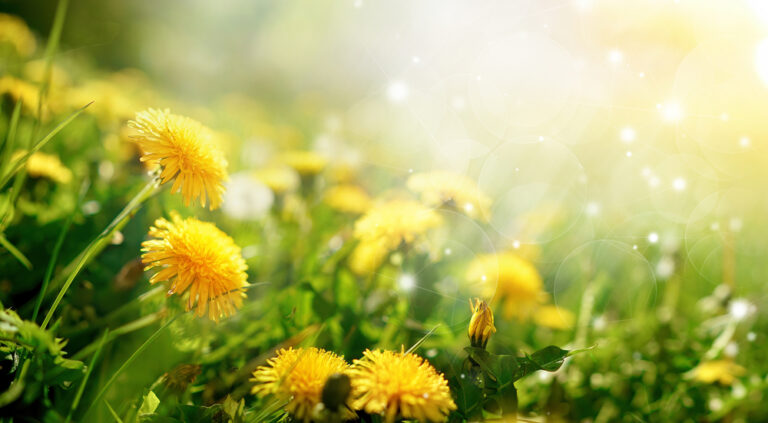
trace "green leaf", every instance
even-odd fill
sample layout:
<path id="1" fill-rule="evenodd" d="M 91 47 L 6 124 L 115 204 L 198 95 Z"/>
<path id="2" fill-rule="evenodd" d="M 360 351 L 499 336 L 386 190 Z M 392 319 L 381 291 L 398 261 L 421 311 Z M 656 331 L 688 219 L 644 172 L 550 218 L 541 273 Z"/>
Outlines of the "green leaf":
<path id="1" fill-rule="evenodd" d="M 143 397 L 142 403 L 139 409 L 139 415 L 140 417 L 153 414 L 159 405 L 160 401 L 153 391 L 149 391 L 149 393 Z"/>
<path id="2" fill-rule="evenodd" d="M 31 262 L 12 244 L 7 240 L 3 234 L 0 234 L 0 245 L 10 252 L 17 260 L 29 270 L 32 268 Z"/>

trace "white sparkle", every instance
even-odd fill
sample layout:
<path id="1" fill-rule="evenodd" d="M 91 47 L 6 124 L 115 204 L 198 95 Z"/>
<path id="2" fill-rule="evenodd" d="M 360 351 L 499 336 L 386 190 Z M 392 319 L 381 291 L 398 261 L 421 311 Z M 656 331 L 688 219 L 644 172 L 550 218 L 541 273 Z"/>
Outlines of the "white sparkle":
<path id="1" fill-rule="evenodd" d="M 671 122 L 679 122 L 683 117 L 683 113 L 682 109 L 679 104 L 673 102 L 663 105 L 662 109 L 662 113 L 665 120 Z"/>
<path id="2" fill-rule="evenodd" d="M 626 154 L 627 157 L 632 157 L 632 153 L 631 151 L 627 151 Z"/>
<path id="3" fill-rule="evenodd" d="M 640 72 L 638 75 L 639 78 L 643 78 L 645 77 L 645 73 L 644 72 Z"/>
<path id="4" fill-rule="evenodd" d="M 588 216 L 594 216 L 600 213 L 600 205 L 596 202 L 589 202 L 586 206 L 586 207 L 585 211 Z"/>
<path id="5" fill-rule="evenodd" d="M 623 60 L 623 53 L 619 50 L 614 49 L 610 51 L 608 55 L 608 59 L 611 63 L 616 64 L 620 64 Z"/>
<path id="6" fill-rule="evenodd" d="M 400 275 L 398 279 L 398 284 L 401 289 L 405 291 L 411 291 L 416 285 L 416 279 L 414 275 L 406 273 Z"/>
<path id="7" fill-rule="evenodd" d="M 452 250 L 449 248 L 445 248 L 444 253 L 446 255 L 450 255 L 452 254 Z"/>
<path id="8" fill-rule="evenodd" d="M 726 113 L 721 113 L 720 118 L 723 121 L 728 121 L 729 119 L 729 115 Z"/>
<path id="9" fill-rule="evenodd" d="M 632 246 L 633 250 L 637 250 L 638 248 L 638 247 L 636 244 Z"/>
<path id="10" fill-rule="evenodd" d="M 657 243 L 659 240 L 659 235 L 655 232 L 651 232 L 648 236 L 648 241 L 653 244 Z"/>
<path id="11" fill-rule="evenodd" d="M 739 321 L 744 319 L 750 315 L 753 309 L 753 305 L 748 301 L 744 299 L 735 299 L 730 302 L 728 309 L 730 316 L 736 320 Z"/>
<path id="12" fill-rule="evenodd" d="M 636 138 L 636 133 L 634 129 L 630 127 L 626 127 L 620 130 L 620 140 L 626 143 L 630 143 L 633 142 Z"/>
<path id="13" fill-rule="evenodd" d="M 421 62 L 421 61 L 420 57 L 416 56 L 413 56 L 412 58 L 412 62 L 415 64 L 417 64 Z"/>
<path id="14" fill-rule="evenodd" d="M 409 94 L 409 89 L 407 85 L 401 81 L 393 81 L 388 85 L 387 90 L 387 98 L 394 103 L 400 103 L 404 101 L 408 98 Z"/>
<path id="15" fill-rule="evenodd" d="M 538 141 L 541 142 L 545 141 L 544 140 L 544 136 L 542 135 L 541 135 L 538 137 Z"/>
<path id="16" fill-rule="evenodd" d="M 474 205 L 471 203 L 466 203 L 464 206 L 464 208 L 465 212 L 470 213 L 474 210 Z"/>
<path id="17" fill-rule="evenodd" d="M 673 185 L 672 183 L 674 189 L 678 191 L 681 191 L 685 189 L 687 185 L 687 183 L 685 179 L 679 177 L 675 179 L 674 178 Z"/>
<path id="18" fill-rule="evenodd" d="M 649 179 L 649 186 L 653 187 L 657 187 L 660 183 L 660 179 L 657 177 L 654 176 Z"/>
<path id="19" fill-rule="evenodd" d="M 486 275 L 482 275 L 481 278 L 481 279 L 484 283 L 487 279 L 487 276 Z"/>
<path id="20" fill-rule="evenodd" d="M 520 242 L 519 240 L 515 240 L 514 242 L 513 240 L 513 248 L 517 249 L 520 248 Z"/>
<path id="21" fill-rule="evenodd" d="M 750 146 L 751 144 L 751 140 L 747 137 L 742 137 L 739 141 L 739 145 L 742 147 L 746 148 Z"/>

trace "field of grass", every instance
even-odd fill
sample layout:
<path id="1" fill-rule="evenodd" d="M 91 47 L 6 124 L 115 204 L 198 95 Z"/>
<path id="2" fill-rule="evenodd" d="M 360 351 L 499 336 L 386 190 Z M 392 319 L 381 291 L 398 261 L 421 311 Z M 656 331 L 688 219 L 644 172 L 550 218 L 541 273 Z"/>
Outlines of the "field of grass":
<path id="1" fill-rule="evenodd" d="M 767 302 L 768 200 L 768 42 L 764 7 L 750 2 L 652 2 L 647 6 L 595 1 L 485 6 L 356 2 L 258 6 L 226 1 L 219 8 L 197 2 L 160 6 L 58 0 L 35 5 L 0 1 L 0 421 L 15 422 L 590 422 L 768 422 Z M 212 38 L 200 51 L 165 49 L 205 38 Z M 367 66 L 364 72 L 341 58 L 346 47 Z M 466 30 L 466 45 L 452 36 L 454 22 Z M 254 50 L 264 67 L 248 62 Z M 247 51 L 246 33 L 257 47 Z"/>

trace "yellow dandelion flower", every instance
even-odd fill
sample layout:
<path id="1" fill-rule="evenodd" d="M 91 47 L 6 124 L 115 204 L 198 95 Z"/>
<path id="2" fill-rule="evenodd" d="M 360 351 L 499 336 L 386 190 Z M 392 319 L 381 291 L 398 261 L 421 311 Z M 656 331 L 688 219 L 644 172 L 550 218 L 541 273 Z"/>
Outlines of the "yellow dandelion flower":
<path id="1" fill-rule="evenodd" d="M 39 88 L 35 85 L 23 80 L 11 76 L 7 76 L 0 77 L 0 95 L 7 95 L 11 97 L 14 102 L 22 101 L 23 108 L 30 113 L 36 113 L 39 99 Z"/>
<path id="2" fill-rule="evenodd" d="M 492 303 L 503 302 L 503 314 L 506 319 L 516 317 L 522 320 L 529 318 L 539 305 L 547 299 L 547 294 L 543 290 L 543 282 L 539 273 L 533 264 L 512 252 L 506 252 L 497 254 L 486 254 L 476 257 L 470 264 L 466 273 L 467 280 L 479 288 L 483 297 L 493 298 Z"/>
<path id="3" fill-rule="evenodd" d="M 392 200 L 373 208 L 356 221 L 354 231 L 357 238 L 363 240 L 379 240 L 390 250 L 397 248 L 402 243 L 412 243 L 418 236 L 423 234 L 430 229 L 439 226 L 442 222 L 442 218 L 432 209 L 426 207 L 417 202 L 405 200 Z"/>
<path id="4" fill-rule="evenodd" d="M 363 359 L 355 360 L 351 371 L 352 383 L 353 407 L 371 414 L 380 414 L 384 416 L 387 423 L 393 423 L 398 416 L 402 418 L 436 422 L 445 421 L 450 411 L 456 409 L 446 380 L 442 374 L 437 372 L 434 367 L 421 357 L 411 353 L 374 350 L 365 350 Z"/>
<path id="5" fill-rule="evenodd" d="M 294 169 L 301 175 L 314 175 L 319 173 L 324 169 L 328 162 L 326 158 L 319 154 L 311 151 L 295 150 L 284 152 L 277 156 L 277 161 Z"/>
<path id="6" fill-rule="evenodd" d="M 555 329 L 563 330 L 572 328 L 575 322 L 575 316 L 571 311 L 552 305 L 543 305 L 535 310 L 533 317 L 535 323 L 539 326 Z"/>
<path id="7" fill-rule="evenodd" d="M 494 323 L 494 319 L 492 311 L 485 301 L 478 298 L 473 305 L 470 299 L 470 306 L 472 314 L 468 329 L 468 334 L 473 347 L 485 348 L 490 337 L 496 330 Z"/>
<path id="8" fill-rule="evenodd" d="M 297 419 L 307 422 L 314 418 L 322 401 L 322 393 L 327 381 L 332 375 L 348 372 L 349 366 L 342 357 L 322 349 L 312 347 L 307 349 L 299 348 L 295 349 L 291 348 L 279 350 L 276 356 L 267 360 L 267 365 L 258 367 L 250 380 L 256 383 L 252 389 L 252 393 L 260 396 L 273 395 L 280 400 L 288 402 L 284 409 Z"/>
<path id="9" fill-rule="evenodd" d="M 371 274 L 379 268 L 389 253 L 391 251 L 379 240 L 366 240 L 358 243 L 350 255 L 348 262 L 350 270 L 357 275 L 360 276 Z"/>
<path id="10" fill-rule="evenodd" d="M 296 190 L 300 183 L 300 179 L 298 173 L 292 168 L 285 166 L 270 166 L 265 168 L 259 169 L 253 172 L 254 177 L 266 185 L 276 194 L 282 194 Z"/>
<path id="11" fill-rule="evenodd" d="M 440 225 L 442 221 L 441 217 L 433 210 L 425 207 L 418 202 L 403 200 L 392 200 L 371 209 L 356 221 L 354 233 L 356 238 L 360 241 L 351 254 L 349 262 L 351 270 L 358 275 L 370 274 L 378 268 L 390 252 L 396 249 L 402 244 L 410 244 L 430 229 Z"/>
<path id="12" fill-rule="evenodd" d="M 718 382 L 724 385 L 731 385 L 737 377 L 743 376 L 746 372 L 745 368 L 735 363 L 729 359 L 716 360 L 706 361 L 701 363 L 692 371 L 692 375 L 695 380 L 705 383 L 714 383 Z"/>
<path id="13" fill-rule="evenodd" d="M 34 36 L 24 21 L 18 17 L 0 12 L 0 43 L 7 43 L 13 45 L 16 51 L 22 56 L 28 56 L 35 52 L 36 45 L 36 41 Z"/>
<path id="14" fill-rule="evenodd" d="M 330 207 L 343 213 L 358 214 L 363 213 L 369 209 L 371 204 L 371 199 L 367 193 L 360 187 L 355 185 L 336 185 L 328 189 L 325 194 L 324 200 Z"/>
<path id="15" fill-rule="evenodd" d="M 209 318 L 217 322 L 219 318 L 232 315 L 242 304 L 245 295 L 244 288 L 247 283 L 246 264 L 241 254 L 241 250 L 230 237 L 221 231 L 213 224 L 192 218 L 182 219 L 179 215 L 174 213 L 170 221 L 159 217 L 149 231 L 149 236 L 155 238 L 142 243 L 142 262 L 146 265 L 145 270 L 160 268 L 150 279 L 150 283 L 169 281 L 168 296 L 177 293 L 181 295 L 189 288 L 186 310 L 191 310 L 196 304 L 198 316 L 204 316 L 207 306 Z"/>
<path id="16" fill-rule="evenodd" d="M 474 181 L 464 175 L 445 171 L 435 171 L 431 172 L 418 173 L 411 176 L 407 182 L 408 189 L 420 194 L 422 201 L 429 206 L 435 207 L 448 206 L 464 213 L 470 217 L 488 220 L 490 213 L 491 199 L 478 188 Z"/>
<path id="17" fill-rule="evenodd" d="M 224 189 L 224 183 L 227 178 L 227 163 L 218 147 L 214 143 L 211 131 L 200 123 L 187 117 L 171 114 L 169 110 L 150 109 L 136 114 L 136 119 L 128 124 L 138 131 L 134 138 L 143 152 L 142 161 L 157 162 L 163 168 L 159 178 L 165 183 L 175 178 L 172 188 L 173 192 L 181 191 L 186 205 L 198 199 L 203 206 L 207 203 L 212 210 L 220 206 Z"/>
<path id="18" fill-rule="evenodd" d="M 28 159 L 26 163 L 26 171 L 30 177 L 34 177 L 47 178 L 55 182 L 64 184 L 69 183 L 72 179 L 72 172 L 62 164 L 60 160 L 57 156 L 35 151 Z M 14 153 L 11 158 L 11 162 L 18 160 L 27 153 L 23 150 L 19 150 Z"/>

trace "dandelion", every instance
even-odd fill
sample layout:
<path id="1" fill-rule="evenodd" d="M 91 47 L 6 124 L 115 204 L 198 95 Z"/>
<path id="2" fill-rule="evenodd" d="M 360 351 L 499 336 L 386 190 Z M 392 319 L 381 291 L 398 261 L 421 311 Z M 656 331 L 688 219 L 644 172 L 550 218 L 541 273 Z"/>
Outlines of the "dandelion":
<path id="1" fill-rule="evenodd" d="M 191 310 L 196 304 L 198 316 L 203 316 L 208 306 L 208 317 L 217 322 L 219 318 L 232 315 L 242 304 L 245 293 L 242 289 L 247 285 L 246 265 L 239 248 L 230 237 L 218 229 L 215 225 L 192 218 L 183 219 L 174 212 L 171 221 L 161 218 L 157 219 L 149 231 L 149 236 L 156 238 L 142 243 L 142 262 L 146 265 L 145 270 L 160 268 L 150 279 L 150 284 L 166 281 L 170 284 L 168 295 L 177 294 L 181 295 L 189 288 L 187 304 L 186 309 Z"/>
<path id="2" fill-rule="evenodd" d="M 47 178 L 55 182 L 66 184 L 72 180 L 72 172 L 62 164 L 60 160 L 57 156 L 35 151 L 28 159 L 26 163 L 26 169 L 29 176 L 41 178 Z M 26 151 L 20 150 L 15 152 L 11 158 L 12 163 L 22 158 L 26 153 Z"/>
<path id="3" fill-rule="evenodd" d="M 405 200 L 392 200 L 370 210 L 356 222 L 354 231 L 357 238 L 363 240 L 379 240 L 390 250 L 397 248 L 402 243 L 411 243 L 420 235 L 442 223 L 442 219 L 435 211 L 416 202 Z"/>
<path id="4" fill-rule="evenodd" d="M 253 172 L 254 177 L 266 185 L 276 194 L 282 194 L 296 190 L 300 184 L 300 180 L 299 176 L 295 170 L 286 166 L 271 166 L 265 168 L 259 169 Z"/>
<path id="5" fill-rule="evenodd" d="M 0 12 L 0 43 L 7 43 L 13 46 L 18 54 L 25 57 L 29 56 L 35 51 L 36 45 L 36 41 L 34 36 L 24 21 L 18 17 Z"/>
<path id="6" fill-rule="evenodd" d="M 479 284 L 483 297 L 493 297 L 492 304 L 501 301 L 503 305 L 503 314 L 505 318 L 515 317 L 522 320 L 529 318 L 539 305 L 547 299 L 547 295 L 543 290 L 543 283 L 541 277 L 533 264 L 512 252 L 505 252 L 497 254 L 485 254 L 477 257 L 470 263 L 465 276 L 470 282 Z"/>
<path id="7" fill-rule="evenodd" d="M 267 360 L 267 365 L 258 367 L 250 380 L 256 383 L 252 389 L 252 393 L 262 397 L 268 395 L 273 395 L 281 401 L 287 402 L 284 410 L 301 421 L 310 422 L 321 407 L 323 390 L 329 378 L 334 375 L 348 372 L 349 366 L 342 357 L 322 349 L 312 347 L 307 349 L 299 348 L 295 349 L 291 348 L 279 350 L 276 356 Z"/>
<path id="8" fill-rule="evenodd" d="M 195 120 L 182 116 L 171 114 L 169 110 L 149 109 L 136 114 L 136 119 L 128 123 L 138 131 L 134 137 L 143 153 L 141 161 L 158 162 L 162 169 L 160 180 L 165 183 L 175 178 L 172 188 L 173 192 L 181 191 L 187 205 L 198 198 L 204 207 L 206 200 L 211 210 L 220 206 L 224 189 L 223 183 L 227 178 L 227 163 L 221 152 L 214 143 L 211 131 Z"/>
<path id="9" fill-rule="evenodd" d="M 539 326 L 554 329 L 563 330 L 572 328 L 575 322 L 575 316 L 571 311 L 552 305 L 543 305 L 535 310 L 533 317 L 535 323 Z"/>
<path id="10" fill-rule="evenodd" d="M 470 321 L 468 329 L 468 334 L 473 347 L 485 348 L 486 345 L 491 335 L 497 331 L 494 325 L 494 319 L 492 311 L 485 301 L 477 298 L 474 305 L 470 302 L 470 307 L 473 314 Z"/>
<path id="11" fill-rule="evenodd" d="M 359 276 L 367 275 L 372 273 L 378 269 L 386 258 L 389 253 L 389 249 L 379 240 L 360 241 L 350 255 L 349 260 L 349 267 L 352 272 Z"/>
<path id="12" fill-rule="evenodd" d="M 736 378 L 746 374 L 746 369 L 728 359 L 705 361 L 692 370 L 692 375 L 695 380 L 705 383 L 714 383 L 718 382 L 724 385 L 730 385 L 734 382 Z"/>
<path id="13" fill-rule="evenodd" d="M 371 200 L 369 196 L 361 187 L 354 185 L 337 185 L 328 189 L 325 194 L 324 200 L 330 207 L 343 213 L 356 214 L 362 214 L 370 208 Z"/>
<path id="14" fill-rule="evenodd" d="M 35 85 L 23 80 L 11 76 L 7 76 L 0 77 L 0 95 L 8 95 L 16 102 L 21 101 L 25 109 L 30 113 L 36 113 L 39 99 L 39 88 Z"/>
<path id="15" fill-rule="evenodd" d="M 371 414 L 379 414 L 384 416 L 387 423 L 393 423 L 398 416 L 405 419 L 414 419 L 420 421 L 445 421 L 448 413 L 456 408 L 446 380 L 442 374 L 437 372 L 434 367 L 421 357 L 411 353 L 374 350 L 365 350 L 363 359 L 355 360 L 351 371 L 352 383 L 353 407 Z"/>
<path id="16" fill-rule="evenodd" d="M 418 173 L 411 176 L 407 182 L 408 188 L 420 194 L 423 202 L 427 205 L 433 207 L 439 207 L 446 206 L 457 210 L 471 217 L 487 220 L 490 214 L 491 199 L 481 191 L 471 179 L 461 174 L 442 171 L 433 171 L 435 172 Z"/>
<path id="17" fill-rule="evenodd" d="M 294 150 L 281 153 L 278 157 L 278 162 L 291 167 L 303 176 L 315 175 L 319 173 L 324 169 L 328 162 L 326 158 L 321 155 L 311 151 Z"/>
<path id="18" fill-rule="evenodd" d="M 417 238 L 428 230 L 441 224 L 442 220 L 436 212 L 416 202 L 404 200 L 392 200 L 371 209 L 355 222 L 355 236 L 360 241 L 350 256 L 350 267 L 355 274 L 362 275 L 369 274 L 378 268 L 390 252 L 397 248 L 402 244 L 409 244 L 414 242 Z"/>

